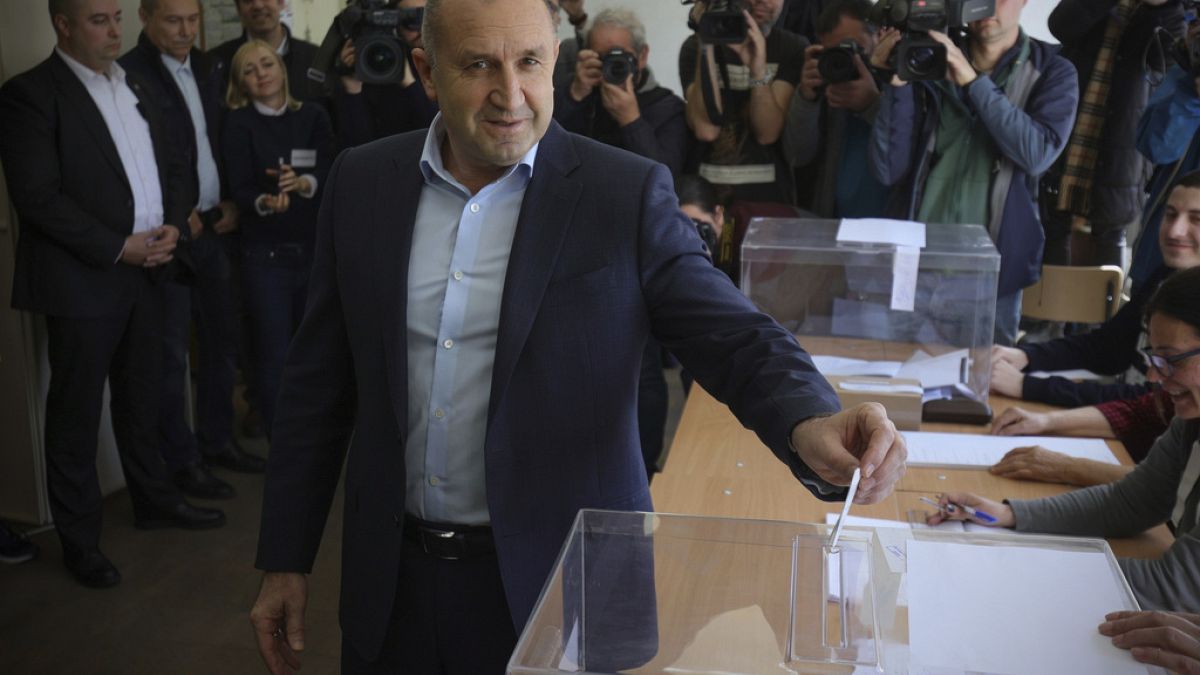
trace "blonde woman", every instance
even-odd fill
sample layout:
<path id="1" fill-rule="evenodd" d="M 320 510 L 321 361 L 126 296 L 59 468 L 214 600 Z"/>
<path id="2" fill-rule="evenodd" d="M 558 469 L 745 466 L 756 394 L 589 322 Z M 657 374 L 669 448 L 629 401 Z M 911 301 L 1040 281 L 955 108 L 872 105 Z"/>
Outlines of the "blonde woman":
<path id="1" fill-rule="evenodd" d="M 302 315 L 310 267 L 320 188 L 333 156 L 333 139 L 329 117 L 319 106 L 299 103 L 289 95 L 286 69 L 280 56 L 267 43 L 251 39 L 233 55 L 227 101 L 231 109 L 222 139 L 223 155 L 232 194 L 241 211 L 239 263 L 242 277 L 243 302 L 250 319 L 257 401 L 269 435 L 286 349 Z"/>

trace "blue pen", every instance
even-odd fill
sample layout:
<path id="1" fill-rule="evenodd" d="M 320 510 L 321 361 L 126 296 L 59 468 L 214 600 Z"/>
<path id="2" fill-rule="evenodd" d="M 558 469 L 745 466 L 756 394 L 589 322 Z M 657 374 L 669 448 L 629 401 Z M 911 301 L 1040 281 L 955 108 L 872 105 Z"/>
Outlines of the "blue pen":
<path id="1" fill-rule="evenodd" d="M 950 513 L 954 512 L 958 509 L 962 509 L 965 513 L 986 523 L 993 523 L 997 522 L 997 518 L 985 512 L 969 506 L 956 504 L 951 502 L 944 506 L 929 498 L 925 497 L 920 497 L 920 501 L 936 507 L 940 510 L 944 510 Z"/>

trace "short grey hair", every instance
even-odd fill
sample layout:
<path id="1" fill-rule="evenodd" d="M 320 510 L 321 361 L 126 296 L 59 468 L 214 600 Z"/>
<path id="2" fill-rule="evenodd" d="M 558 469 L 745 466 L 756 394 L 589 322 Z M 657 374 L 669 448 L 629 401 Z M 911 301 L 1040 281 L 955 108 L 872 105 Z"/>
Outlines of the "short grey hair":
<path id="1" fill-rule="evenodd" d="M 598 27 L 603 26 L 615 27 L 626 30 L 630 34 L 633 50 L 639 56 L 646 45 L 646 35 L 644 26 L 633 11 L 625 8 L 607 8 L 598 13 L 591 21 L 587 31 L 587 37 L 586 42 L 590 48 L 591 33 Z"/>
<path id="2" fill-rule="evenodd" d="M 442 22 L 442 0 L 427 0 L 424 10 L 421 28 L 423 49 L 427 60 L 431 68 L 436 67 L 435 45 Z M 557 33 L 555 17 L 559 7 L 551 0 L 542 0 L 547 10 L 547 17 L 550 21 L 553 30 Z M 494 2 L 497 0 L 476 0 L 482 2 Z"/>

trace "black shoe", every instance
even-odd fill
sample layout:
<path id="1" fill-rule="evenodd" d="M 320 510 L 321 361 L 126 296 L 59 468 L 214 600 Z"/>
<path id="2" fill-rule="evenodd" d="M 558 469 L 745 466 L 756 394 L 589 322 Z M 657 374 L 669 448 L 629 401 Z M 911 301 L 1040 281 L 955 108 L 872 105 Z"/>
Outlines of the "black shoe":
<path id="1" fill-rule="evenodd" d="M 25 535 L 16 532 L 0 523 L 0 562 L 15 564 L 25 562 L 37 556 L 39 549 L 37 545 L 29 540 Z"/>
<path id="2" fill-rule="evenodd" d="M 195 506 L 183 501 L 167 509 L 158 510 L 135 517 L 135 527 L 142 529 L 157 529 L 171 527 L 194 530 L 214 528 L 224 525 L 226 521 L 225 515 L 222 510 Z"/>
<path id="3" fill-rule="evenodd" d="M 173 476 L 174 483 L 185 494 L 191 497 L 206 499 L 226 499 L 233 498 L 236 492 L 233 486 L 217 478 L 201 460 L 175 472 Z"/>
<path id="4" fill-rule="evenodd" d="M 98 550 L 94 550 L 81 554 L 64 557 L 64 564 L 76 579 L 82 584 L 90 588 L 109 588 L 118 585 L 121 580 L 120 573 L 112 563 Z"/>
<path id="5" fill-rule="evenodd" d="M 231 441 L 218 446 L 202 448 L 204 460 L 209 466 L 217 466 L 239 472 L 246 473 L 264 473 L 266 468 L 266 460 L 243 450 L 236 444 Z"/>

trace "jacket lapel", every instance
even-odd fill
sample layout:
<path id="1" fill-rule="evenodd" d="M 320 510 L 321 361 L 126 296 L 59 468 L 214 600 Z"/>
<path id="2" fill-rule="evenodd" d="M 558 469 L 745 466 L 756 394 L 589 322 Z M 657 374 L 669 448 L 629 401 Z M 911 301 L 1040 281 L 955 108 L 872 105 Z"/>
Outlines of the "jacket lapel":
<path id="1" fill-rule="evenodd" d="M 418 164 L 423 136 L 410 135 L 416 142 L 397 153 L 389 170 L 381 172 L 376 181 L 371 238 L 377 242 L 374 275 L 381 316 L 388 317 L 381 321 L 389 390 L 396 418 L 402 433 L 407 431 L 407 279 L 415 218 L 424 181 Z"/>
<path id="2" fill-rule="evenodd" d="M 567 177 L 580 162 L 567 133 L 553 121 L 539 145 L 531 181 L 524 197 L 515 232 L 503 292 L 488 414 L 489 426 L 511 378 L 536 316 L 563 243 L 573 221 L 573 213 L 582 190 L 582 184 Z"/>
<path id="3" fill-rule="evenodd" d="M 51 63 L 58 90 L 65 100 L 64 110 L 74 111 L 81 117 L 93 136 L 101 152 L 116 172 L 125 182 L 128 188 L 129 182 L 109 130 L 101 114 L 84 85 L 57 53 L 53 53 Z M 69 148 L 64 150 L 71 152 Z"/>

